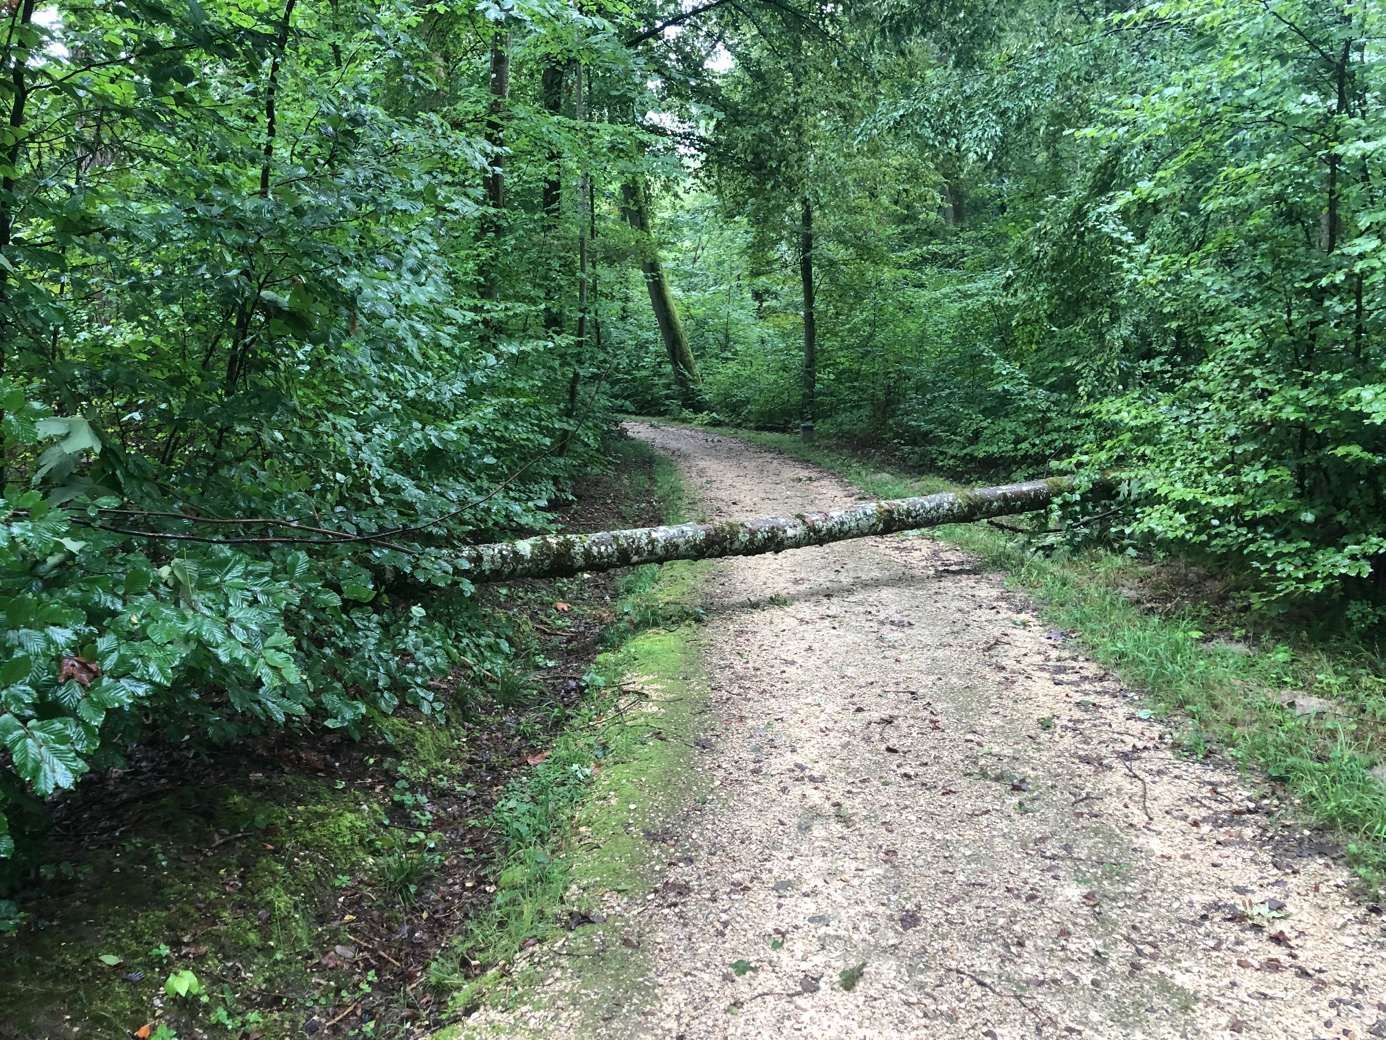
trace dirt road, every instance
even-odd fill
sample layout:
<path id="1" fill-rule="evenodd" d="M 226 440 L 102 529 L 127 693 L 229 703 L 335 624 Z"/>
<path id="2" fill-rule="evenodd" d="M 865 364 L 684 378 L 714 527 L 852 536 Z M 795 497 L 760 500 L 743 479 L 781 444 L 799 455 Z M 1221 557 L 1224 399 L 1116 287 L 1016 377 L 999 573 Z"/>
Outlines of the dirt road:
<path id="1" fill-rule="evenodd" d="M 483 1012 L 470 1025 L 573 1037 L 1233 1037 L 1386 1037 L 1386 934 L 1381 916 L 1348 895 L 1351 879 L 1315 835 L 1283 824 L 1266 790 L 1220 761 L 1190 762 L 1171 752 L 1165 727 L 1140 715 L 1141 699 L 1046 628 L 1029 605 L 954 549 L 922 537 L 891 537 L 721 563 L 707 587 L 710 619 L 701 632 L 710 690 L 698 734 L 698 765 L 714 786 L 706 806 L 693 801 L 669 823 L 669 842 L 650 842 L 654 890 L 610 897 L 611 922 L 594 942 L 627 959 L 634 977 L 610 982 L 573 942 L 527 954 L 537 982 L 507 1012 Z M 702 432 L 640 426 L 631 430 L 674 459 L 705 516 L 744 517 L 830 508 L 855 500 L 856 491 L 821 471 L 735 440 Z"/>

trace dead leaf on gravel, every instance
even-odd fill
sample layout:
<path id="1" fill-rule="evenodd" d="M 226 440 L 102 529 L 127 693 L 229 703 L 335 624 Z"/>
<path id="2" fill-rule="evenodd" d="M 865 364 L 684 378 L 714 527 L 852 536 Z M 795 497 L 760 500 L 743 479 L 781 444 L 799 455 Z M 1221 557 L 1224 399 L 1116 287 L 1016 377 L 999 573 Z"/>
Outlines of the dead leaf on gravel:
<path id="1" fill-rule="evenodd" d="M 1240 1019 L 1233 1019 L 1229 1024 L 1228 1028 L 1230 1032 L 1239 1034 L 1242 1033 L 1245 1025 L 1244 1021 Z"/>
<path id="2" fill-rule="evenodd" d="M 639 949 L 640 945 L 633 931 L 627 930 L 622 933 L 622 945 L 628 948 L 635 949 Z"/>
<path id="3" fill-rule="evenodd" d="M 821 988 L 819 979 L 820 977 L 806 975 L 801 978 L 799 985 L 802 992 L 806 994 L 819 992 Z"/>
<path id="4" fill-rule="evenodd" d="M 1089 891 L 1083 895 L 1082 900 L 1084 904 L 1090 907 L 1096 907 L 1100 901 L 1098 895 L 1093 891 Z"/>
<path id="5" fill-rule="evenodd" d="M 920 916 L 915 911 L 907 911 L 900 915 L 899 922 L 901 929 L 907 931 L 917 927 L 921 922 Z"/>

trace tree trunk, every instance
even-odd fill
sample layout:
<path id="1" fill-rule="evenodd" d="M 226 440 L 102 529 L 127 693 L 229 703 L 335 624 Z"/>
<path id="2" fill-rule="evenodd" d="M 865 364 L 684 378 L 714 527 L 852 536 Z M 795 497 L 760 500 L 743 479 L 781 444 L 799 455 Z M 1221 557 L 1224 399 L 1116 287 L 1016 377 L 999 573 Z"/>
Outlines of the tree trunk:
<path id="1" fill-rule="evenodd" d="M 589 201 L 589 174 L 585 167 L 580 172 L 578 190 L 578 266 L 579 270 L 576 339 L 579 357 L 583 357 L 587 328 L 589 247 L 587 209 Z M 585 119 L 584 68 L 579 62 L 576 66 L 574 85 L 574 119 L 581 124 Z"/>
<path id="2" fill-rule="evenodd" d="M 501 214 L 505 206 L 505 158 L 501 151 L 504 145 L 504 119 L 510 92 L 510 32 L 502 23 L 492 38 L 489 86 L 492 100 L 489 106 L 486 127 L 486 140 L 492 151 L 488 159 L 490 169 L 484 179 L 485 196 L 488 209 L 481 223 L 482 236 L 489 254 L 485 261 L 483 276 L 485 297 L 496 302 L 500 295 L 500 276 L 499 261 L 502 226 Z"/>
<path id="3" fill-rule="evenodd" d="M 546 226 L 550 235 L 557 235 L 561 217 L 561 152 L 552 148 L 547 155 L 548 166 L 542 188 L 541 202 Z M 555 59 L 543 69 L 541 80 L 543 105 L 546 111 L 555 118 L 561 116 L 565 68 Z M 563 331 L 563 309 L 559 304 L 563 278 L 555 271 L 550 271 L 551 285 L 544 311 L 544 324 L 546 331 L 555 336 Z"/>
<path id="4" fill-rule="evenodd" d="M 1033 511 L 1047 507 L 1057 496 L 1074 489 L 1074 482 L 1066 477 L 862 505 L 850 508 L 795 516 L 612 531 L 581 535 L 547 535 L 511 542 L 465 547 L 457 560 L 470 580 L 477 582 L 569 576 L 644 564 L 762 554 L 852 539 Z"/>
<path id="5" fill-rule="evenodd" d="M 589 209 L 591 201 L 591 183 L 588 171 L 585 167 L 580 172 L 578 188 L 578 288 L 575 343 L 576 358 L 569 382 L 567 407 L 565 417 L 571 424 L 576 418 L 578 393 L 581 376 L 581 364 L 587 353 L 587 344 L 589 317 L 589 259 L 590 249 L 589 236 L 591 229 Z M 575 67 L 574 90 L 574 119 L 580 123 L 585 120 L 585 79 L 583 66 L 579 62 Z M 571 426 L 561 437 L 558 453 L 560 457 L 566 456 L 576 429 Z"/>
<path id="6" fill-rule="evenodd" d="M 290 24 L 297 0 L 287 0 L 274 54 L 271 63 L 266 92 L 265 110 L 266 114 L 266 131 L 259 185 L 259 196 L 268 199 L 269 193 L 277 125 L 276 107 L 280 70 L 287 51 Z"/>
<path id="7" fill-rule="evenodd" d="M 652 238 L 645 245 L 641 265 L 654 313 L 669 360 L 681 403 L 686 407 L 693 408 L 698 406 L 700 376 Z M 650 235 L 650 222 L 644 188 L 636 181 L 623 186 L 624 213 L 629 224 L 639 232 Z"/>
<path id="8" fill-rule="evenodd" d="M 8 122 L 10 144 L 6 154 L 8 160 L 4 173 L 0 178 L 0 262 L 0 288 L 9 280 L 9 261 L 4 255 L 12 244 L 14 216 L 11 207 L 17 182 L 24 136 L 25 111 L 28 95 L 27 71 L 30 48 L 20 40 L 15 40 L 13 52 L 5 55 L 11 59 L 12 99 Z M 32 21 L 36 5 L 35 0 L 22 0 L 18 6 L 12 5 L 11 38 L 24 32 Z M 17 337 L 7 327 L 8 321 L 0 322 L 0 378 L 12 373 L 9 358 L 12 343 L 16 343 Z M 0 485 L 8 471 L 8 460 L 0 454 Z M 6 419 L 4 410 L 0 410 L 0 424 Z"/>
<path id="9" fill-rule="evenodd" d="M 814 247 L 813 214 L 810 200 L 806 196 L 802 199 L 800 265 L 803 301 L 803 376 L 800 431 L 802 440 L 807 443 L 813 442 L 816 417 L 816 327 L 813 253 Z"/>

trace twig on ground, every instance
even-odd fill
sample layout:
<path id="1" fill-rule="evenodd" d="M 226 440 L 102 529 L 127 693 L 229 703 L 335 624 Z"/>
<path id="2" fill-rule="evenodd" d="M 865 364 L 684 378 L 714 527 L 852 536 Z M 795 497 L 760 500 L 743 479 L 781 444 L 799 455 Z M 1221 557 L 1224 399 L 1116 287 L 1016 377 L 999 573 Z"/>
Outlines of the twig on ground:
<path id="1" fill-rule="evenodd" d="M 324 1031 L 331 1028 L 346 1018 L 355 1011 L 359 1011 L 360 1007 L 360 1003 L 353 1003 L 341 1013 L 327 1022 L 323 1027 Z"/>
<path id="2" fill-rule="evenodd" d="M 1130 762 L 1130 756 L 1135 752 L 1128 752 L 1117 755 L 1123 762 L 1129 774 L 1140 782 L 1142 791 L 1141 802 L 1142 809 L 1148 821 L 1153 822 L 1153 815 L 1149 812 L 1147 801 L 1148 790 L 1146 780 L 1135 772 Z"/>

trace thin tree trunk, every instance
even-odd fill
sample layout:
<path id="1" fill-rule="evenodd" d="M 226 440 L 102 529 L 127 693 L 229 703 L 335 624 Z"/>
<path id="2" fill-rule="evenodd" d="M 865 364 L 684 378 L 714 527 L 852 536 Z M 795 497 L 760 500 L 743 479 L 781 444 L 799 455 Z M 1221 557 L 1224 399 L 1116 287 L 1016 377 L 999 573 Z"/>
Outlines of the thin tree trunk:
<path id="1" fill-rule="evenodd" d="M 539 577 L 561 577 L 651 563 L 756 555 L 865 537 L 1034 511 L 1047 507 L 1055 498 L 1076 486 L 1069 477 L 869 504 L 829 512 L 741 521 L 729 521 L 613 531 L 582 535 L 547 535 L 511 542 L 465 547 L 457 558 L 471 582 L 486 582 Z M 1099 484 L 1092 490 L 1102 492 L 1107 485 Z"/>
<path id="2" fill-rule="evenodd" d="M 23 137 L 22 131 L 28 94 L 27 67 L 30 48 L 16 39 L 12 59 L 13 98 L 8 121 L 11 142 L 7 154 L 6 172 L 0 179 L 0 260 L 12 242 L 14 213 L 12 207 L 13 193 L 16 187 Z M 17 38 L 32 21 L 37 0 L 22 0 L 21 5 L 11 13 L 11 38 Z M 9 356 L 11 345 L 16 337 L 0 322 L 0 378 L 10 372 Z M 0 292 L 9 278 L 9 266 L 0 263 Z M 4 481 L 7 471 L 7 459 L 0 454 L 0 484 Z M 6 417 L 4 411 L 0 410 L 0 422 Z"/>
<path id="3" fill-rule="evenodd" d="M 590 223 L 589 207 L 591 203 L 590 178 L 585 166 L 579 174 L 578 197 L 578 271 L 579 275 L 576 326 L 576 357 L 569 382 L 566 417 L 571 424 L 575 419 L 580 378 L 580 365 L 585 355 L 589 316 L 589 245 Z M 585 119 L 585 79 L 583 67 L 580 62 L 575 66 L 574 89 L 574 119 L 580 123 Z M 558 454 L 566 456 L 576 429 L 571 426 L 562 438 Z"/>
<path id="4" fill-rule="evenodd" d="M 587 208 L 589 201 L 589 176 L 585 167 L 580 171 L 578 193 L 579 202 L 578 215 L 578 262 L 579 272 L 577 321 L 576 338 L 579 358 L 583 354 L 587 329 L 588 277 L 589 250 Z M 574 105 L 575 121 L 582 122 L 585 118 L 585 80 L 583 65 L 577 63 L 574 82 Z"/>
<path id="5" fill-rule="evenodd" d="M 287 0 L 271 64 L 266 93 L 265 109 L 266 119 L 266 132 L 258 195 L 268 198 L 277 126 L 276 107 L 280 70 L 286 53 L 291 19 L 298 0 Z"/>
<path id="6" fill-rule="evenodd" d="M 810 200 L 805 196 L 802 201 L 801 220 L 800 267 L 803 301 L 803 376 L 800 431 L 802 440 L 808 443 L 813 442 L 816 417 L 816 323 L 813 255 L 814 247 L 813 212 Z"/>
<path id="7" fill-rule="evenodd" d="M 966 190 L 961 177 L 962 160 L 954 152 L 945 156 L 940 169 L 944 179 L 944 205 L 943 216 L 946 224 L 951 227 L 960 228 L 966 223 Z"/>
<path id="8" fill-rule="evenodd" d="M 625 217 L 632 228 L 650 237 L 644 244 L 641 265 L 654 313 L 669 360 L 681 404 L 690 409 L 699 405 L 700 375 L 651 234 L 648 206 L 643 187 L 637 182 L 630 182 L 622 188 Z"/>
<path id="9" fill-rule="evenodd" d="M 491 151 L 488 161 L 490 168 L 484 179 L 485 195 L 488 209 L 482 221 L 482 236 L 489 254 L 486 259 L 483 277 L 485 297 L 493 302 L 499 300 L 501 284 L 499 262 L 502 213 L 505 206 L 505 158 L 502 151 L 505 140 L 505 116 L 510 92 L 510 31 L 502 24 L 492 38 L 489 87 L 492 98 L 488 111 L 485 136 Z"/>
<path id="10" fill-rule="evenodd" d="M 561 153 L 554 148 L 547 155 L 548 167 L 542 187 L 541 203 L 547 229 L 551 235 L 556 234 L 560 226 L 562 194 L 561 189 Z M 554 118 L 562 114 L 564 67 L 556 61 L 544 67 L 541 78 L 542 97 L 545 110 Z M 551 336 L 561 334 L 563 326 L 563 309 L 557 302 L 561 296 L 562 277 L 557 270 L 550 270 L 551 288 L 544 310 L 544 327 Z"/>

